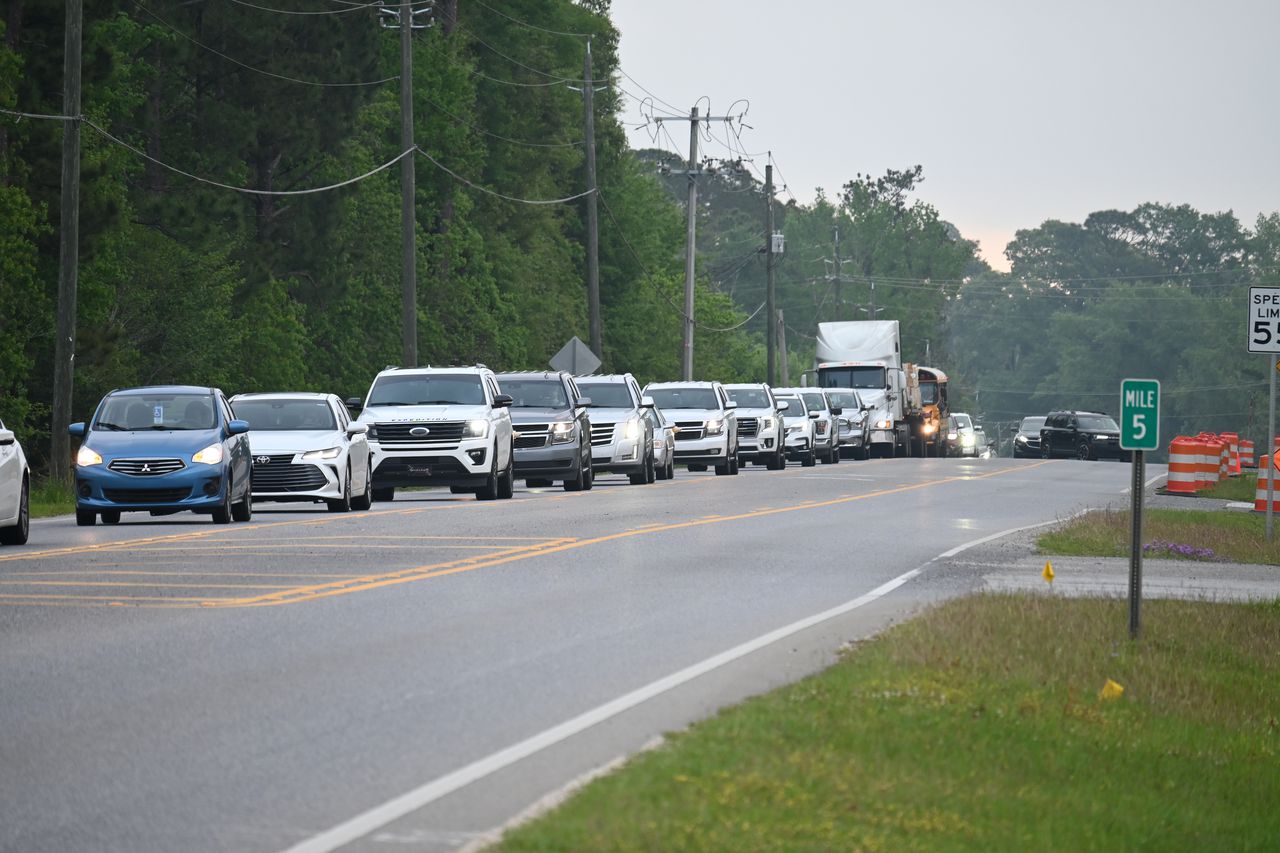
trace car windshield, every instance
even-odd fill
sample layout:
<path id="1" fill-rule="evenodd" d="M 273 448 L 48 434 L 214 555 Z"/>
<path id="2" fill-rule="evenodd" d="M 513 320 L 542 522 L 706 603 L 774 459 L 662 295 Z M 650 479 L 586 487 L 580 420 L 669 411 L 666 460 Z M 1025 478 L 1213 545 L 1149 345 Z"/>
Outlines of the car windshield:
<path id="1" fill-rule="evenodd" d="M 500 386 L 502 392 L 513 397 L 512 407 L 521 408 L 544 408 L 565 409 L 569 407 L 568 397 L 560 380 L 509 380 L 501 381 Z"/>
<path id="2" fill-rule="evenodd" d="M 668 409 L 697 409 L 708 410 L 720 408 L 715 392 L 711 388 L 691 387 L 675 387 L 650 390 L 649 394 L 660 407 Z"/>
<path id="3" fill-rule="evenodd" d="M 786 402 L 789 404 L 787 409 L 782 413 L 784 418 L 795 419 L 803 418 L 807 417 L 806 408 L 799 398 L 791 396 L 780 396 L 776 398 L 780 402 Z"/>
<path id="4" fill-rule="evenodd" d="M 737 403 L 740 408 L 766 408 L 770 406 L 768 395 L 764 389 L 750 388 L 726 389 L 731 400 Z"/>
<path id="5" fill-rule="evenodd" d="M 1039 416 L 1037 417 L 1027 417 L 1023 419 L 1020 428 L 1021 432 L 1038 434 L 1041 428 L 1045 425 L 1046 417 Z"/>
<path id="6" fill-rule="evenodd" d="M 884 389 L 886 384 L 885 368 L 878 366 L 865 366 L 863 367 L 832 367 L 819 369 L 819 384 L 823 387 L 844 387 L 878 389 Z"/>
<path id="7" fill-rule="evenodd" d="M 802 395 L 807 405 L 809 412 L 820 412 L 826 410 L 826 403 L 821 393 L 807 393 Z"/>
<path id="8" fill-rule="evenodd" d="M 583 395 L 591 400 L 591 408 L 633 408 L 635 404 L 628 385 L 623 382 L 605 383 L 585 383 L 579 382 L 578 386 Z"/>
<path id="9" fill-rule="evenodd" d="M 171 430 L 209 430 L 217 425 L 213 395 L 206 393 L 122 393 L 109 395 L 100 408 L 92 428 L 115 431 Z"/>
<path id="10" fill-rule="evenodd" d="M 378 379 L 370 393 L 366 406 L 423 405 L 483 405 L 486 400 L 479 376 L 470 374 L 411 374 L 407 375 L 387 375 Z"/>
<path id="11" fill-rule="evenodd" d="M 961 414 L 952 415 L 952 429 L 972 429 L 972 423 L 967 415 Z"/>
<path id="12" fill-rule="evenodd" d="M 336 421 L 332 410 L 326 400 L 286 399 L 237 400 L 233 405 L 233 411 L 236 417 L 249 422 L 251 431 L 332 430 L 336 429 Z"/>
<path id="13" fill-rule="evenodd" d="M 1083 430 L 1095 430 L 1118 431 L 1119 429 L 1115 421 L 1110 416 L 1096 415 L 1081 415 L 1078 419 L 1079 428 Z"/>
<path id="14" fill-rule="evenodd" d="M 860 406 L 856 393 L 849 391 L 828 391 L 827 395 L 832 405 L 840 407 L 844 409 L 858 409 Z"/>

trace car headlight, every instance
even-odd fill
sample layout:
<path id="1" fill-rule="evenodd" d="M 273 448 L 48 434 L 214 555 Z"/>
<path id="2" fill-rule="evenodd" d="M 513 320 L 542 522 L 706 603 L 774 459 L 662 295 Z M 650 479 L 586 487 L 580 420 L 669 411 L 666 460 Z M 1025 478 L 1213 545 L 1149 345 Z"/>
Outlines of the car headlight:
<path id="1" fill-rule="evenodd" d="M 786 430 L 788 434 L 792 434 L 801 432 L 804 428 L 804 423 L 796 423 L 798 424 L 789 425 Z"/>
<path id="2" fill-rule="evenodd" d="M 893 420 L 889 418 L 877 420 L 875 423 L 875 429 L 893 429 Z"/>
<path id="3" fill-rule="evenodd" d="M 958 433 L 950 432 L 948 435 L 948 440 L 955 441 L 958 437 Z"/>
<path id="4" fill-rule="evenodd" d="M 85 446 L 81 446 L 77 452 L 76 463 L 78 467 L 88 467 L 101 464 L 103 461 L 102 457 L 96 452 Z"/>
<path id="5" fill-rule="evenodd" d="M 330 448 L 306 452 L 301 457 L 301 461 L 308 462 L 336 459 L 341 453 L 341 448 L 336 446 Z"/>
<path id="6" fill-rule="evenodd" d="M 215 443 L 199 451 L 192 456 L 192 462 L 211 465 L 220 464 L 224 458 L 224 451 L 221 443 Z"/>
<path id="7" fill-rule="evenodd" d="M 551 434 L 553 443 L 566 443 L 572 441 L 575 436 L 575 424 L 572 422 L 559 422 L 551 424 Z"/>
<path id="8" fill-rule="evenodd" d="M 466 422 L 463 432 L 462 438 L 482 438 L 487 437 L 489 425 L 487 420 L 483 419 L 473 419 Z"/>
<path id="9" fill-rule="evenodd" d="M 1015 443 L 1023 443 L 1023 444 L 1027 443 L 1028 439 L 1025 435 L 1020 434 L 1015 437 Z"/>
<path id="10" fill-rule="evenodd" d="M 975 444 L 975 436 L 972 434 L 964 434 L 961 438 L 961 444 L 964 446 L 971 446 Z"/>
<path id="11" fill-rule="evenodd" d="M 713 419 L 705 421 L 705 434 L 709 436 L 719 435 L 724 432 L 725 423 L 724 419 Z"/>
<path id="12" fill-rule="evenodd" d="M 925 435 L 929 435 L 933 434 L 937 430 L 937 426 L 931 423 L 927 423 L 923 425 L 922 431 Z"/>
<path id="13" fill-rule="evenodd" d="M 766 417 L 760 420 L 759 427 L 760 430 L 771 430 L 773 427 L 773 422 L 772 418 Z"/>
<path id="14" fill-rule="evenodd" d="M 641 422 L 637 419 L 632 419 L 625 422 L 623 429 L 623 436 L 625 439 L 634 440 L 640 437 L 642 433 L 642 429 Z"/>

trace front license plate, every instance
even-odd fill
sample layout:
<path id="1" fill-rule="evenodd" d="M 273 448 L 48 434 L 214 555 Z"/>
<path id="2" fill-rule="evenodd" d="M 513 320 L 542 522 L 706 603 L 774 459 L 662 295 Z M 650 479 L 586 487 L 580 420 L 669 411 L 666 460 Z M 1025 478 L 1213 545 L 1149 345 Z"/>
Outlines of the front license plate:
<path id="1" fill-rule="evenodd" d="M 424 465 L 415 465 L 411 464 L 407 466 L 410 474 L 417 476 L 431 476 L 431 467 Z"/>

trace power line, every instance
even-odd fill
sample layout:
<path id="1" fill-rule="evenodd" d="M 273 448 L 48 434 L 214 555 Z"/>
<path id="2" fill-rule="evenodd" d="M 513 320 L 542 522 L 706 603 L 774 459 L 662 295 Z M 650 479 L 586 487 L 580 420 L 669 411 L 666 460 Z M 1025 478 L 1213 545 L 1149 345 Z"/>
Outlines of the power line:
<path id="1" fill-rule="evenodd" d="M 539 26 L 523 21 L 501 11 L 478 0 L 472 0 L 470 1 L 512 22 L 529 29 L 550 34 L 564 36 L 583 38 L 589 38 L 593 34 L 585 33 L 579 33 L 559 31 Z"/>
<path id="2" fill-rule="evenodd" d="M 381 0 L 362 4 L 344 4 L 344 8 L 337 9 L 310 11 L 287 10 L 258 5 L 242 0 L 230 0 L 235 4 L 262 11 L 278 14 L 297 16 L 322 16 L 343 14 L 382 6 Z"/>
<path id="3" fill-rule="evenodd" d="M 503 200 L 530 205 L 551 205 L 571 202 L 583 198 L 593 192 L 589 190 L 566 197 L 554 199 L 528 199 L 506 195 L 473 182 L 450 169 L 420 147 L 416 147 L 417 152 L 434 164 L 435 166 L 467 186 Z"/>

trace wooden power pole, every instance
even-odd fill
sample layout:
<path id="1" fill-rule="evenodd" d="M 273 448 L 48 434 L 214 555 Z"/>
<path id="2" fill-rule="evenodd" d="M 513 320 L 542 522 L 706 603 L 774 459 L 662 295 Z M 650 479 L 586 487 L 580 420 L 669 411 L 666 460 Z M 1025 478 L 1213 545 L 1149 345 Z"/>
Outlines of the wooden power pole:
<path id="1" fill-rule="evenodd" d="M 598 211 L 595 140 L 591 40 L 587 38 L 584 68 L 585 149 L 587 193 L 585 200 L 587 215 L 587 278 L 590 348 L 598 358 L 603 359 L 602 324 L 599 285 Z"/>

